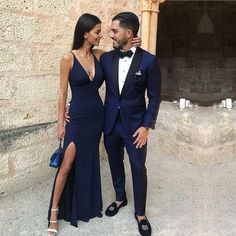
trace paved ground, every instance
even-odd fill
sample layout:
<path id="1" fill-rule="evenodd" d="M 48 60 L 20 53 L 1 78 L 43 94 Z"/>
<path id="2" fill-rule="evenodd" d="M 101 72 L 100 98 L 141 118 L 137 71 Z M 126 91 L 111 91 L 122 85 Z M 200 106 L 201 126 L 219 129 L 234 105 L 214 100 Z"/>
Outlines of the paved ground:
<path id="1" fill-rule="evenodd" d="M 183 160 L 178 160 L 172 157 L 154 156 L 152 157 L 147 157 L 153 161 L 147 161 L 149 180 L 147 208 L 147 215 L 153 227 L 153 236 L 236 236 L 236 159 L 215 165 L 206 167 L 198 166 Z M 52 179 L 26 190 L 0 199 L 0 236 L 26 235 L 29 236 L 46 235 L 46 231 L 47 223 L 46 219 L 48 203 L 52 184 Z M 118 215 L 113 218 L 106 217 L 94 219 L 87 223 L 79 222 L 77 229 L 64 222 L 60 222 L 60 236 L 139 236 L 136 223 L 133 217 L 133 208 L 132 189 L 130 183 L 130 172 L 127 167 L 127 190 L 129 203 L 127 207 L 121 209 Z M 104 159 L 101 163 L 102 169 L 103 197 L 104 209 L 113 199 L 113 193 L 110 178 L 110 174 L 107 162 Z"/>

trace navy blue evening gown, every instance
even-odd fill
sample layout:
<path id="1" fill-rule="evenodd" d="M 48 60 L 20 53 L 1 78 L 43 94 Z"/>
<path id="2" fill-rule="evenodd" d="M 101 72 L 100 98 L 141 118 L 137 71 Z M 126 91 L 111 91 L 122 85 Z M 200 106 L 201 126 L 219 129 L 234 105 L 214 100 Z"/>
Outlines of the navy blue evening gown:
<path id="1" fill-rule="evenodd" d="M 69 222 L 74 226 L 77 227 L 77 220 L 86 221 L 94 217 L 102 217 L 102 205 L 101 182 L 100 173 L 99 150 L 99 144 L 103 128 L 104 114 L 103 104 L 98 91 L 103 81 L 103 75 L 101 66 L 94 55 L 95 69 L 95 75 L 93 80 L 90 80 L 90 78 L 77 59 L 74 54 L 74 62 L 70 73 L 69 80 L 72 96 L 69 111 L 70 121 L 66 126 L 66 133 L 64 141 L 64 151 L 71 142 L 74 142 L 76 149 L 76 154 L 74 162 L 69 174 L 59 202 L 58 209 L 59 207 L 58 219 L 63 219 Z M 50 212 L 54 190 L 55 182 L 54 183 L 49 210 L 48 215 L 48 219 L 50 219 Z M 56 181 L 57 173 L 55 179 Z"/>

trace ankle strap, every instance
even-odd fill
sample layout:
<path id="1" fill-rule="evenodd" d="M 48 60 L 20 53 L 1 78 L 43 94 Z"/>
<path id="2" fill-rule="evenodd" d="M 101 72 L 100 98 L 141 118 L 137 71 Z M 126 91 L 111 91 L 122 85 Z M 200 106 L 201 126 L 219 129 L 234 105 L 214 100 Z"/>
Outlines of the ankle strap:
<path id="1" fill-rule="evenodd" d="M 58 211 L 58 208 L 55 209 L 51 208 L 51 211 L 55 212 Z"/>
<path id="2" fill-rule="evenodd" d="M 55 233 L 57 234 L 57 230 L 55 229 L 49 229 L 47 230 L 50 234 L 50 232 Z M 54 233 L 53 235 L 55 235 Z"/>
<path id="3" fill-rule="evenodd" d="M 57 220 L 55 221 L 50 220 L 49 222 L 52 223 L 57 223 L 58 221 Z"/>

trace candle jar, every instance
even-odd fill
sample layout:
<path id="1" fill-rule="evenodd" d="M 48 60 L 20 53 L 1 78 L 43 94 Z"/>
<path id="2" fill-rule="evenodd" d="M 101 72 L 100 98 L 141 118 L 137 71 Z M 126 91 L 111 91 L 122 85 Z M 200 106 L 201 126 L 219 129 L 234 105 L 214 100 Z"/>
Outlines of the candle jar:
<path id="1" fill-rule="evenodd" d="M 225 107 L 228 109 L 232 109 L 232 99 L 231 98 L 227 98 L 225 101 Z"/>
<path id="2" fill-rule="evenodd" d="M 179 108 L 181 109 L 185 109 L 186 105 L 186 101 L 185 98 L 180 98 L 179 103 Z"/>

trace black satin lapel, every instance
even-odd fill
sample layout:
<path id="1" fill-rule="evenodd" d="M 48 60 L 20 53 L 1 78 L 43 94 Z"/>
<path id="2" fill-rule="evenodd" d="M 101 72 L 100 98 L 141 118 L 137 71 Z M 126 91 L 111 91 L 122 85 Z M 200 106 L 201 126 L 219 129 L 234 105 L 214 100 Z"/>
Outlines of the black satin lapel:
<path id="1" fill-rule="evenodd" d="M 129 86 L 129 85 L 131 82 L 133 78 L 135 73 L 139 70 L 140 62 L 141 64 L 142 54 L 142 50 L 141 48 L 137 48 L 133 59 L 129 70 L 121 93 L 121 97 L 123 95 Z"/>
<path id="2" fill-rule="evenodd" d="M 112 59 L 112 63 L 111 61 L 112 65 L 112 78 L 114 89 L 117 95 L 119 95 L 118 77 L 118 68 L 119 58 L 118 53 L 115 49 L 113 52 Z"/>

